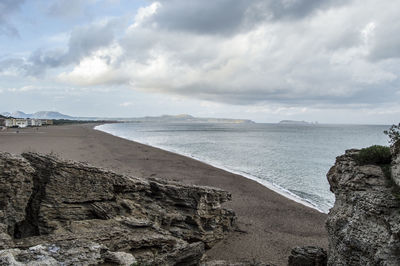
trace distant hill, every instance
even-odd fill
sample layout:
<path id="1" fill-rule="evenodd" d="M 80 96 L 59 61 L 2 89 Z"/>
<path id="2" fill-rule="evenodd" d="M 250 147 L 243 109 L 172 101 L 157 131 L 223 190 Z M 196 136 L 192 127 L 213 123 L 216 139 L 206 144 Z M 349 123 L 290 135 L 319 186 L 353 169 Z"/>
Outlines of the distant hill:
<path id="1" fill-rule="evenodd" d="M 7 117 L 22 118 L 28 118 L 29 115 L 21 111 L 14 111 L 13 113 L 7 112 L 0 113 L 3 116 Z"/>
<path id="2" fill-rule="evenodd" d="M 47 119 L 74 119 L 74 117 L 62 114 L 58 112 L 50 111 L 40 111 L 32 114 L 28 114 L 21 111 L 16 111 L 12 113 L 7 112 L 1 113 L 1 115 L 9 117 L 10 116 L 16 118 L 28 118 Z"/>
<path id="3" fill-rule="evenodd" d="M 9 115 L 12 117 L 17 118 L 29 118 L 29 114 L 27 114 L 21 111 L 15 111 Z"/>
<path id="4" fill-rule="evenodd" d="M 40 111 L 33 114 L 32 113 L 32 118 L 45 119 L 75 119 L 74 117 L 67 115 L 62 114 L 62 113 L 51 111 Z"/>
<path id="5" fill-rule="evenodd" d="M 1 116 L 6 117 L 10 117 L 11 115 L 11 113 L 7 112 L 2 112 L 4 113 L 0 113 Z"/>
<path id="6" fill-rule="evenodd" d="M 186 114 L 183 114 L 179 115 L 167 115 L 151 117 L 131 118 L 124 119 L 122 120 L 133 122 L 149 122 L 178 123 L 183 123 L 187 122 L 194 123 L 254 123 L 254 122 L 250 120 L 241 119 L 237 119 L 215 118 L 202 118 L 194 117 L 190 115 Z"/>

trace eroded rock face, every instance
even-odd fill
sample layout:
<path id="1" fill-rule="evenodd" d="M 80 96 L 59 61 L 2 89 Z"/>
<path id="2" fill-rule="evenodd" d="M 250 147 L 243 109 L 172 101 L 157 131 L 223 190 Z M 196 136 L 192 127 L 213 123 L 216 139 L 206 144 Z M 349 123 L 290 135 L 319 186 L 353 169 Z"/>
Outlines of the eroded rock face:
<path id="1" fill-rule="evenodd" d="M 327 176 L 332 190 L 335 194 L 336 199 L 334 207 L 330 210 L 326 226 L 328 231 L 329 239 L 328 265 L 400 265 L 400 200 L 393 181 L 385 176 L 380 166 L 372 165 L 359 166 L 353 158 L 359 152 L 356 150 L 348 150 L 344 155 L 337 157 L 335 165 L 330 170 Z"/>
<path id="2" fill-rule="evenodd" d="M 6 260 L 15 264 L 37 263 L 39 259 L 50 263 L 55 261 L 69 265 L 108 263 L 116 265 L 128 265 L 136 261 L 145 263 L 171 265 L 193 265 L 198 263 L 202 256 L 205 248 L 211 247 L 235 227 L 235 216 L 233 212 L 221 207 L 222 202 L 230 200 L 230 194 L 221 190 L 205 187 L 189 186 L 158 180 L 146 180 L 121 175 L 75 162 L 63 161 L 53 157 L 31 153 L 15 156 L 5 153 L 0 153 L 0 250 L 0 262 Z"/>

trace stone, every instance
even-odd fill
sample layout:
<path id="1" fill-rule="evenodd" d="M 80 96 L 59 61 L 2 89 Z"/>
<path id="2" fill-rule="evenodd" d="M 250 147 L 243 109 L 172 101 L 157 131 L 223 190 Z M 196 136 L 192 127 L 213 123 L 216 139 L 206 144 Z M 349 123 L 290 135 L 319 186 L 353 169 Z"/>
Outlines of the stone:
<path id="1" fill-rule="evenodd" d="M 319 247 L 309 246 L 305 247 L 296 247 L 292 249 L 291 254 L 289 257 L 288 262 L 288 266 L 323 266 L 327 265 L 327 255 L 326 251 Z"/>
<path id="2" fill-rule="evenodd" d="M 62 160 L 53 156 L 34 153 L 25 153 L 20 156 L 0 152 L 0 250 L 0 261 L 7 261 L 11 265 L 45 263 L 55 263 L 69 265 L 83 265 L 105 263 L 117 265 L 127 265 L 135 263 L 165 265 L 198 265 L 206 249 L 210 248 L 236 228 L 236 217 L 233 211 L 223 208 L 222 204 L 231 199 L 231 195 L 225 191 L 213 188 L 187 185 L 158 179 L 143 179 L 118 174 L 81 163 Z"/>
<path id="3" fill-rule="evenodd" d="M 0 261 L 4 261 L 4 264 L 0 264 L 1 265 L 83 265 L 92 265 L 101 263 L 105 260 L 101 252 L 107 248 L 92 242 L 80 241 L 75 240 L 71 241 L 67 240 L 62 243 L 52 244 L 41 244 L 25 249 L 9 249 L 0 251 Z"/>
<path id="4" fill-rule="evenodd" d="M 335 195 L 336 200 L 328 215 L 326 225 L 329 240 L 328 265 L 400 265 L 400 201 L 398 188 L 390 177 L 386 177 L 379 165 L 358 165 L 354 158 L 358 154 L 359 150 L 348 150 L 345 154 L 336 158 L 336 163 L 329 171 L 327 175 L 331 190 Z M 399 162 L 394 159 L 392 166 L 398 167 Z"/>
<path id="5" fill-rule="evenodd" d="M 104 259 L 106 263 L 109 263 L 115 265 L 131 265 L 137 263 L 136 259 L 132 256 L 134 255 L 124 252 L 112 252 L 108 251 L 104 256 Z"/>

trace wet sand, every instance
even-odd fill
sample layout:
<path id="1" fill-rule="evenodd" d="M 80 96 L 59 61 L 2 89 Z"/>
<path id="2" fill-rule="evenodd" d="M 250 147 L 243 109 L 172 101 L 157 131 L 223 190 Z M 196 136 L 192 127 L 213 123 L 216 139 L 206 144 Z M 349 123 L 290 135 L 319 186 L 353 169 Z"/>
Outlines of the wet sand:
<path id="1" fill-rule="evenodd" d="M 145 178 L 150 177 L 162 178 L 179 181 L 189 184 L 203 185 L 221 188 L 232 193 L 232 201 L 225 206 L 232 209 L 237 213 L 240 232 L 234 232 L 207 252 L 207 256 L 211 259 L 234 261 L 246 259 L 255 260 L 281 265 L 287 265 L 287 259 L 293 247 L 298 246 L 316 245 L 327 249 L 327 234 L 324 227 L 326 215 L 288 199 L 256 182 L 239 175 L 228 172 L 187 157 L 113 136 L 93 129 L 94 124 L 76 124 L 70 125 L 41 127 L 37 130 L 33 128 L 21 129 L 16 134 L 16 129 L 9 129 L 5 131 L 0 131 L 0 150 L 17 154 L 28 151 L 34 151 L 42 153 L 55 153 L 62 158 L 86 162 L 98 167 L 106 168 L 119 173 L 123 173 Z"/>

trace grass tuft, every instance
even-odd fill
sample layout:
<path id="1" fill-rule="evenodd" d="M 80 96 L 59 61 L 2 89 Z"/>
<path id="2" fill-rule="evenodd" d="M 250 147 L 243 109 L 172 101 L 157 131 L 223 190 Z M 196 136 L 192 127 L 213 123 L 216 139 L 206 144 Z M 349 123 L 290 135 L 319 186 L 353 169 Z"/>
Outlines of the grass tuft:
<path id="1" fill-rule="evenodd" d="M 361 149 L 359 153 L 355 158 L 358 164 L 363 165 L 371 164 L 376 165 L 386 165 L 391 163 L 392 156 L 391 155 L 390 148 L 386 146 L 374 145 L 367 148 Z"/>

